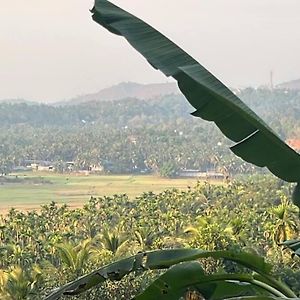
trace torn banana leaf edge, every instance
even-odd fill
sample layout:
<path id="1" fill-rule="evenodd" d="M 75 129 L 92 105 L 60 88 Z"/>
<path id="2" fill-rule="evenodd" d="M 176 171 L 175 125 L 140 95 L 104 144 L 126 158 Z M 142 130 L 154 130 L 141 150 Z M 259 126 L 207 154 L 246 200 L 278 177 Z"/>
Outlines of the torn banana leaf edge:
<path id="1" fill-rule="evenodd" d="M 189 102 L 196 110 L 192 115 L 215 123 L 226 137 L 236 143 L 231 148 L 232 152 L 246 161 L 260 167 L 266 167 L 276 176 L 288 182 L 300 182 L 300 155 L 281 140 L 263 120 L 259 117 L 220 81 L 193 58 L 162 34 L 148 24 L 108 1 L 104 0 L 96 0 L 92 11 L 92 19 L 112 33 L 122 36 L 139 52 L 145 57 L 152 67 L 161 71 L 167 76 L 171 76 L 177 81 L 179 88 Z"/>
<path id="2" fill-rule="evenodd" d="M 236 253 L 231 251 L 206 251 L 198 249 L 174 249 L 170 250 L 158 250 L 139 253 L 136 255 L 123 259 L 100 268 L 89 274 L 83 276 L 63 286 L 52 291 L 50 295 L 45 298 L 45 300 L 56 300 L 65 295 L 78 295 L 98 285 L 103 283 L 107 280 L 116 281 L 120 280 L 125 276 L 133 272 L 142 271 L 166 269 L 179 263 L 197 260 L 203 258 L 211 257 L 215 259 L 226 259 L 237 263 L 260 274 L 265 278 L 270 278 L 267 280 L 272 280 L 270 274 L 272 267 L 270 264 L 266 263 L 264 259 L 256 255 L 243 252 Z M 279 285 L 274 281 L 275 286 Z"/>

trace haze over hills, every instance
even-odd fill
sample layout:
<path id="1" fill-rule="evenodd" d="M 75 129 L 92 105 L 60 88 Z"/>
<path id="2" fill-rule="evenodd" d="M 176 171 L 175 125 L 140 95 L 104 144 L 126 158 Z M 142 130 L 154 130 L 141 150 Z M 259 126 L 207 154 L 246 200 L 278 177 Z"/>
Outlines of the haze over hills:
<path id="1" fill-rule="evenodd" d="M 55 105 L 74 105 L 83 103 L 88 102 L 108 101 L 119 100 L 127 98 L 134 98 L 142 100 L 151 99 L 162 96 L 172 94 L 179 94 L 180 92 L 178 88 L 176 83 L 161 83 L 147 84 L 143 84 L 132 82 L 123 82 L 108 88 L 103 89 L 96 93 L 89 94 L 80 96 L 66 101 L 55 103 Z"/>
<path id="2" fill-rule="evenodd" d="M 52 106 L 69 105 L 75 105 L 89 102 L 93 102 L 112 101 L 124 99 L 133 98 L 141 100 L 145 100 L 158 98 L 158 99 L 164 96 L 173 94 L 176 95 L 181 94 L 175 82 L 161 83 L 146 84 L 142 84 L 134 82 L 124 82 L 101 90 L 95 93 L 91 93 L 72 98 L 68 100 L 60 101 L 52 103 L 48 103 L 46 104 Z M 284 89 L 289 90 L 300 91 L 300 79 L 298 79 L 275 85 L 275 89 Z M 20 98 L 16 99 L 0 99 L 0 103 L 9 103 L 13 104 L 22 103 L 31 104 L 42 103 L 42 101 L 38 102 L 28 100 Z M 241 90 L 235 88 L 231 88 L 231 90 L 238 94 L 239 94 Z"/>
<path id="3" fill-rule="evenodd" d="M 294 80 L 286 82 L 276 85 L 276 88 L 282 89 L 295 90 L 300 91 L 300 79 L 296 79 L 298 80 Z"/>
<path id="4" fill-rule="evenodd" d="M 29 105 L 32 104 L 36 104 L 40 102 L 38 102 L 30 101 L 25 99 L 19 98 L 17 99 L 0 99 L 0 103 L 7 103 L 14 104 L 25 103 Z"/>

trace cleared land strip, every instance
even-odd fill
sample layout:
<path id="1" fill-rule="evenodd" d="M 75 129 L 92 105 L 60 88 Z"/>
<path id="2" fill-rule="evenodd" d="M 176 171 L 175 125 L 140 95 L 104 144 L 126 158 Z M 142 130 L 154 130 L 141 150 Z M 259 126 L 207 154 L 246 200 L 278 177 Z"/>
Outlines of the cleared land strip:
<path id="1" fill-rule="evenodd" d="M 136 176 L 126 175 L 88 176 L 78 176 L 66 174 L 32 173 L 25 174 L 14 174 L 8 178 L 12 180 L 9 180 L 0 182 L 0 213 L 5 213 L 13 207 L 17 209 L 26 211 L 35 209 L 39 209 L 40 205 L 46 204 L 54 201 L 61 204 L 65 203 L 72 207 L 81 207 L 91 196 L 98 197 L 106 195 L 123 194 L 127 194 L 131 199 L 145 192 L 150 191 L 157 193 L 166 189 L 175 188 L 182 190 L 187 189 L 188 186 L 192 187 L 197 183 L 197 178 L 181 178 L 171 179 L 148 175 L 140 175 Z"/>

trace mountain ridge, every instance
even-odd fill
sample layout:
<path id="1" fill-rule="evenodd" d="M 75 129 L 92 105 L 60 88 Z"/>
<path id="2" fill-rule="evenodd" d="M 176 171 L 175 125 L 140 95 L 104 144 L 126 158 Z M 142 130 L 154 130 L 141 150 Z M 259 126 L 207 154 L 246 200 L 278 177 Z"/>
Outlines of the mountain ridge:
<path id="1" fill-rule="evenodd" d="M 171 82 L 165 83 L 160 83 L 142 84 L 134 82 L 123 82 L 116 85 L 103 89 L 98 92 L 75 97 L 69 100 L 54 103 L 54 105 L 75 105 L 90 102 L 112 101 L 124 99 L 129 98 L 136 98 L 142 100 L 152 99 L 163 96 L 171 94 L 178 94 L 180 93 L 176 83 Z"/>
<path id="2" fill-rule="evenodd" d="M 141 100 L 146 100 L 159 98 L 163 96 L 174 94 L 181 94 L 175 82 L 157 83 L 144 84 L 133 82 L 121 82 L 121 83 L 102 89 L 98 92 L 85 94 L 65 100 L 55 102 L 51 102 L 33 101 L 20 98 L 4 99 L 0 99 L 0 103 L 9 103 L 14 104 L 18 103 L 35 104 L 45 104 L 53 106 L 76 105 L 91 102 L 113 101 L 118 100 L 133 98 Z M 274 89 L 282 89 L 289 90 L 300 91 L 300 79 L 297 79 L 277 84 Z M 232 91 L 239 94 L 242 89 L 235 88 L 231 88 Z"/>

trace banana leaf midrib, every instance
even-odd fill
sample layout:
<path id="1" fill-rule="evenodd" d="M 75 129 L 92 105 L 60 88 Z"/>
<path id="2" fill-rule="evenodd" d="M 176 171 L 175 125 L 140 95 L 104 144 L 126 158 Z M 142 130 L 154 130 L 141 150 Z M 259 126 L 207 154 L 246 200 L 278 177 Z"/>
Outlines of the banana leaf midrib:
<path id="1" fill-rule="evenodd" d="M 233 98 L 238 101 L 238 105 L 242 105 L 246 109 L 247 107 L 249 114 L 251 111 L 251 118 L 247 118 L 254 126 L 263 131 L 265 130 L 264 125 L 268 131 L 272 131 L 273 135 L 277 137 L 277 136 L 267 124 L 265 124 L 263 120 L 259 118 L 257 114 L 250 109 L 237 97 L 226 87 L 225 87 L 228 93 L 230 93 Z M 143 22 L 131 14 L 126 12 L 119 8 L 118 9 L 118 13 L 111 13 L 111 17 L 113 17 L 114 21 L 108 23 L 109 26 L 105 26 L 106 28 L 110 27 L 116 30 L 121 32 L 120 28 L 116 28 L 116 25 L 120 25 L 120 21 L 121 22 L 128 19 L 128 15 L 137 20 Z M 205 86 L 208 90 L 218 96 L 222 97 L 226 97 L 228 101 L 226 104 L 225 100 L 223 103 L 228 106 L 229 104 L 232 109 L 238 112 L 242 112 L 242 109 L 237 106 L 236 103 L 230 105 L 232 101 L 231 99 L 224 95 L 222 95 L 213 90 L 209 87 L 198 80 L 196 80 L 198 84 Z M 181 49 L 180 47 L 176 46 L 179 51 L 185 56 L 193 62 L 193 64 L 185 65 L 178 65 L 178 72 L 182 71 L 186 73 L 185 68 L 193 65 L 197 65 L 201 66 L 195 59 Z M 94 14 L 93 19 L 97 16 L 101 19 L 102 14 L 98 11 L 97 7 L 97 3 L 102 1 L 96 1 L 96 4 L 92 11 Z M 217 80 L 218 84 L 222 84 L 220 81 L 211 74 L 215 80 Z M 152 66 L 156 67 L 153 62 L 147 59 Z M 172 43 L 166 36 L 162 35 L 165 39 Z M 118 7 L 110 3 L 113 6 L 117 8 Z M 142 53 L 146 56 L 146 52 Z M 255 119 L 255 118 L 259 119 L 259 122 Z M 250 136 L 255 130 L 249 134 Z M 116 16 L 120 17 L 117 20 Z M 173 77 L 176 77 L 176 74 L 174 74 Z M 146 24 L 148 26 L 152 28 L 150 25 Z M 260 121 L 264 126 L 259 123 Z M 209 73 L 206 69 L 204 70 Z M 125 37 L 130 43 L 130 41 Z M 102 25 L 104 22 L 101 22 Z M 100 3 L 99 6 L 100 8 Z M 189 75 L 191 74 L 186 74 Z"/>
<path id="2" fill-rule="evenodd" d="M 300 155 L 282 141 L 272 129 L 254 112 L 220 81 L 192 57 L 165 36 L 143 21 L 106 0 L 95 0 L 95 5 L 92 11 L 94 20 L 113 33 L 123 36 L 137 51 L 141 53 L 154 68 L 160 70 L 167 76 L 171 76 L 177 80 L 179 87 L 188 100 L 196 109 L 195 115 L 209 121 L 213 121 L 228 138 L 236 143 L 229 149 L 246 161 L 261 167 L 266 167 L 279 178 L 291 182 L 300 182 Z M 194 95 L 188 88 L 194 81 L 199 87 Z M 198 91 L 199 97 L 204 96 L 203 101 L 197 96 Z M 224 107 L 224 116 L 220 115 Z M 201 106 L 204 110 L 201 115 Z M 222 123 L 222 118 L 226 120 Z"/>

